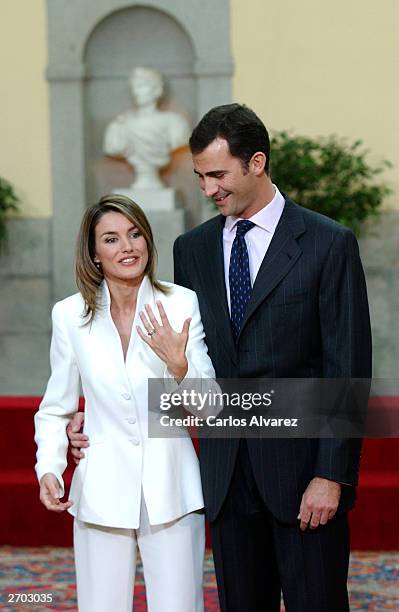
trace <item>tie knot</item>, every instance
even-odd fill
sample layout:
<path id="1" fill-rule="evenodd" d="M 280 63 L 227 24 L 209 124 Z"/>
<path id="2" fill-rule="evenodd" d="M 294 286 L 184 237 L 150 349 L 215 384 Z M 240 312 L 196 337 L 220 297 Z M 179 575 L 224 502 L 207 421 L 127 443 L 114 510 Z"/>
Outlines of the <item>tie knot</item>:
<path id="1" fill-rule="evenodd" d="M 244 236 L 255 224 L 249 220 L 241 220 L 237 222 L 236 231 L 236 235 L 237 237 Z"/>

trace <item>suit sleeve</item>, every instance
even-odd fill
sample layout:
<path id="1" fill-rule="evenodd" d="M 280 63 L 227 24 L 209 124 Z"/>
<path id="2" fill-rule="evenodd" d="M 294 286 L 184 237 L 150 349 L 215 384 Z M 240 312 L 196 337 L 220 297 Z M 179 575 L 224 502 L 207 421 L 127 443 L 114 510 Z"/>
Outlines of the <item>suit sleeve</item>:
<path id="1" fill-rule="evenodd" d="M 205 341 L 205 334 L 201 319 L 197 295 L 191 291 L 188 297 L 189 301 L 187 312 L 187 316 L 191 317 L 189 336 L 186 349 L 186 356 L 188 363 L 188 370 L 184 380 L 190 379 L 215 378 L 215 371 L 212 364 Z M 169 387 L 170 391 L 176 390 L 178 386 L 172 375 L 165 368 L 165 376 L 169 381 Z"/>
<path id="2" fill-rule="evenodd" d="M 191 319 L 189 338 L 186 350 L 186 355 L 188 362 L 188 369 L 187 378 L 215 378 L 215 371 L 212 364 L 205 341 L 205 334 L 200 314 L 198 299 L 195 293 L 193 293 L 191 307 Z"/>
<path id="3" fill-rule="evenodd" d="M 189 337 L 186 350 L 186 355 L 188 362 L 188 371 L 185 378 L 200 378 L 202 370 L 206 376 L 214 377 L 214 370 L 204 341 L 205 335 L 201 319 L 197 296 L 194 292 L 190 297 L 190 304 L 188 308 L 189 315 L 191 318 Z M 191 289 L 185 270 L 181 245 L 182 245 L 182 235 L 176 239 L 173 247 L 174 269 L 174 274 L 175 284 Z"/>
<path id="4" fill-rule="evenodd" d="M 191 289 L 192 289 L 192 286 L 187 275 L 186 270 L 187 261 L 184 260 L 183 250 L 182 243 L 182 236 L 179 236 L 176 240 L 174 244 L 173 250 L 174 270 L 174 280 L 175 284 Z"/>
<path id="5" fill-rule="evenodd" d="M 53 473 L 57 477 L 64 495 L 64 485 L 62 476 L 67 464 L 68 438 L 66 432 L 66 427 L 74 413 L 78 410 L 79 394 L 79 374 L 63 317 L 62 308 L 57 303 L 52 310 L 52 320 L 53 326 L 50 355 L 51 374 L 44 397 L 34 418 L 35 426 L 35 441 L 38 447 L 36 469 L 38 480 L 47 472 Z"/>
<path id="6" fill-rule="evenodd" d="M 180 393 L 184 391 L 190 393 L 194 392 L 197 397 L 206 398 L 199 411 L 197 402 L 190 406 L 185 405 L 185 408 L 195 416 L 206 418 L 210 416 L 215 416 L 221 411 L 221 406 L 211 398 L 219 397 L 221 390 L 215 379 L 215 371 L 211 360 L 208 354 L 208 350 L 204 340 L 205 335 L 201 319 L 197 296 L 194 292 L 190 292 L 190 311 L 191 321 L 189 335 L 186 350 L 186 355 L 188 363 L 188 370 L 184 379 L 179 384 L 165 367 L 165 375 L 164 380 L 165 388 L 168 393 Z"/>
<path id="7" fill-rule="evenodd" d="M 319 292 L 319 310 L 322 344 L 323 378 L 341 379 L 350 390 L 351 378 L 364 379 L 364 385 L 368 386 L 368 382 L 371 377 L 371 336 L 366 284 L 356 239 L 350 230 L 343 230 L 335 236 L 322 274 Z M 361 447 L 361 438 L 326 438 L 320 440 L 318 458 L 315 475 L 351 485 L 357 485 Z M 342 398 L 344 411 L 350 409 L 351 395 L 349 390 Z"/>

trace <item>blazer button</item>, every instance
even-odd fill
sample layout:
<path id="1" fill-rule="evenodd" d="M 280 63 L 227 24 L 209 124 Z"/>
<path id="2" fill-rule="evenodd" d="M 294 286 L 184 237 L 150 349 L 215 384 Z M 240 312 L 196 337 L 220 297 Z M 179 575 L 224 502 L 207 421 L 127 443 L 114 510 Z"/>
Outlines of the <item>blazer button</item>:
<path id="1" fill-rule="evenodd" d="M 135 417 L 131 417 L 127 419 L 129 424 L 134 424 L 136 423 L 136 419 Z"/>
<path id="2" fill-rule="evenodd" d="M 131 395 L 128 393 L 122 393 L 122 397 L 127 400 L 130 400 L 131 399 Z"/>
<path id="3" fill-rule="evenodd" d="M 138 446 L 140 443 L 139 439 L 135 438 L 134 437 L 131 441 L 133 445 Z"/>

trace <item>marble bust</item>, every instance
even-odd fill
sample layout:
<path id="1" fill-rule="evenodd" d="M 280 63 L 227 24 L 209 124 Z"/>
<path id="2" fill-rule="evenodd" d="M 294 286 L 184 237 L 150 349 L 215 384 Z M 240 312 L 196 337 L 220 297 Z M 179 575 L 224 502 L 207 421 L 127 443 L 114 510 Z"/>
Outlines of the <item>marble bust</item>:
<path id="1" fill-rule="evenodd" d="M 163 82 L 161 74 L 152 68 L 137 67 L 130 73 L 129 84 L 134 104 L 134 108 L 116 117 L 106 128 L 104 139 L 103 150 L 106 155 L 125 158 L 134 169 L 135 175 L 134 180 L 130 187 L 131 191 L 165 189 L 159 175 L 159 170 L 170 163 L 170 152 L 188 143 L 190 131 L 188 123 L 183 117 L 174 112 L 159 110 L 157 104 L 163 93 Z"/>

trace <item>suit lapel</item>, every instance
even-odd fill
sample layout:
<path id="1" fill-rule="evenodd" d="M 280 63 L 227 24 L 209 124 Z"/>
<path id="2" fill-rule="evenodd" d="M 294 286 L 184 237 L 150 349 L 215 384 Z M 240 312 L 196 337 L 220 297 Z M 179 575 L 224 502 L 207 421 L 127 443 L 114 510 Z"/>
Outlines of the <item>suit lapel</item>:
<path id="1" fill-rule="evenodd" d="M 299 258 L 302 252 L 296 240 L 306 229 L 300 208 L 285 196 L 285 204 L 283 212 L 270 245 L 259 270 L 251 295 L 241 329 L 240 335 L 250 317 L 271 292 L 289 271 Z M 203 293 L 209 305 L 209 311 L 215 320 L 218 333 L 234 363 L 236 355 L 236 345 L 233 338 L 226 294 L 225 283 L 223 249 L 223 230 L 225 219 L 220 214 L 208 227 L 200 248 L 194 253 Z"/>
<path id="2" fill-rule="evenodd" d="M 221 340 L 225 345 L 234 363 L 236 350 L 232 332 L 226 293 L 225 282 L 223 250 L 223 230 L 225 219 L 221 214 L 215 218 L 213 223 L 208 226 L 207 231 L 201 244 L 201 248 L 195 252 L 195 258 L 199 275 L 204 297 L 208 303 L 209 312 L 215 320 L 217 330 Z"/>
<path id="3" fill-rule="evenodd" d="M 299 235 L 303 234 L 306 230 L 300 208 L 287 198 L 285 198 L 285 204 L 283 212 L 267 252 L 263 260 L 254 284 L 243 322 L 241 327 L 240 336 L 247 322 L 261 303 L 262 303 L 277 285 L 286 275 L 301 255 L 302 251 L 296 240 Z"/>

